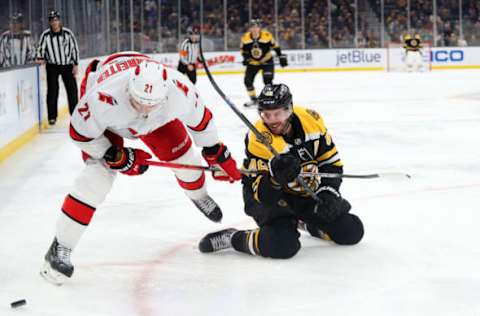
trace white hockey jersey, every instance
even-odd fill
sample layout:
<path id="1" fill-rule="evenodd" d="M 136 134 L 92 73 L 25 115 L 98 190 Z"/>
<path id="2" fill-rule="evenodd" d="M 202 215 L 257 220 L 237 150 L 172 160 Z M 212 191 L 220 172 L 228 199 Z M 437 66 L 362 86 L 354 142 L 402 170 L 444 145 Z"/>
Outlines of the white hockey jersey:
<path id="1" fill-rule="evenodd" d="M 85 93 L 79 102 L 71 118 L 70 135 L 76 145 L 93 158 L 101 159 L 111 145 L 110 141 L 104 136 L 104 132 L 108 130 L 123 137 L 131 139 L 147 134 L 175 119 L 179 119 L 187 127 L 194 142 L 199 147 L 212 146 L 219 142 L 218 136 L 211 113 L 205 106 L 203 101 L 194 85 L 179 72 L 171 68 L 165 67 L 162 75 L 169 86 L 167 97 L 167 102 L 147 115 L 137 112 L 130 104 L 127 88 L 130 74 L 140 62 L 150 57 L 136 52 L 126 52 L 112 55 L 99 64 L 95 72 L 91 72 L 88 76 Z"/>

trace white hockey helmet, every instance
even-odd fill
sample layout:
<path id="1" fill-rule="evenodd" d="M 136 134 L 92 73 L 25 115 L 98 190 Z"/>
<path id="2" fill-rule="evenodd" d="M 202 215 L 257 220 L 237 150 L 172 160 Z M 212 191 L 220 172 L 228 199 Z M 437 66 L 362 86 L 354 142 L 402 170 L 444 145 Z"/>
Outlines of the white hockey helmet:
<path id="1" fill-rule="evenodd" d="M 168 87 L 167 84 L 167 73 L 164 65 L 154 60 L 144 60 L 131 71 L 128 86 L 128 92 L 131 98 L 132 106 L 138 111 L 142 113 L 148 113 L 162 106 L 167 100 Z"/>

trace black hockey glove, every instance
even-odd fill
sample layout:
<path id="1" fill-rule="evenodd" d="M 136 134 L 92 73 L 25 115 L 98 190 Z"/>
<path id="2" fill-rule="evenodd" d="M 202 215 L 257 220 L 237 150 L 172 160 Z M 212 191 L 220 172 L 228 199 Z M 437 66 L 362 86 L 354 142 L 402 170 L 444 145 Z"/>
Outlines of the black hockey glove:
<path id="1" fill-rule="evenodd" d="M 107 151 L 104 156 L 105 161 L 109 168 L 130 176 L 140 175 L 147 171 L 148 167 L 145 161 L 153 157 L 150 154 L 140 149 L 136 149 L 128 147 L 123 147 L 111 146 Z"/>
<path id="2" fill-rule="evenodd" d="M 350 204 L 347 200 L 343 199 L 338 191 L 332 187 L 328 186 L 323 186 L 316 192 L 318 197 L 320 198 L 320 202 L 316 203 L 313 210 L 314 215 L 323 223 L 330 223 L 334 221 L 341 216 L 349 212 L 351 208 Z"/>
<path id="3" fill-rule="evenodd" d="M 242 63 L 244 66 L 248 66 L 249 64 L 249 59 L 245 58 L 244 58 L 242 62 Z"/>
<path id="4" fill-rule="evenodd" d="M 299 174 L 301 170 L 300 160 L 296 157 L 290 154 L 282 154 L 272 158 L 269 162 L 269 167 L 270 173 L 274 180 L 281 184 L 281 185 L 285 185 L 294 180 Z"/>
<path id="5" fill-rule="evenodd" d="M 284 67 L 288 66 L 288 62 L 287 55 L 283 54 L 279 56 L 279 60 L 281 67 Z"/>

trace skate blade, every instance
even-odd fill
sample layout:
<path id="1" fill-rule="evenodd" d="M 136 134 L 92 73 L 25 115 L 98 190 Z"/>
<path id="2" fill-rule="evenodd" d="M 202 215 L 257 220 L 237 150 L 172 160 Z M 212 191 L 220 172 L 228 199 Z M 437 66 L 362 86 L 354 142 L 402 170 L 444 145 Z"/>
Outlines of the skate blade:
<path id="1" fill-rule="evenodd" d="M 51 268 L 50 264 L 46 261 L 43 267 L 40 272 L 40 275 L 47 281 L 55 285 L 60 286 L 64 284 L 64 283 L 67 279 L 67 277 L 59 272 Z"/>

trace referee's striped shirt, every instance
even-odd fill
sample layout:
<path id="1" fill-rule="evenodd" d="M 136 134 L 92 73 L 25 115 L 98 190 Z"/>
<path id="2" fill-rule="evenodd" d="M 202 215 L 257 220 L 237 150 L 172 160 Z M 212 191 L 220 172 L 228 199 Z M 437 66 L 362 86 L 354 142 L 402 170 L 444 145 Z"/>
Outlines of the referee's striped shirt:
<path id="1" fill-rule="evenodd" d="M 185 40 L 184 40 L 180 46 L 180 61 L 184 64 L 195 64 L 198 58 L 199 54 L 199 42 L 192 42 L 189 37 Z"/>
<path id="2" fill-rule="evenodd" d="M 25 30 L 18 33 L 13 33 L 9 31 L 4 32 L 0 37 L 0 67 L 10 67 L 18 65 L 23 65 L 31 62 L 33 58 L 35 53 L 32 42 L 31 35 L 30 31 Z"/>
<path id="3" fill-rule="evenodd" d="M 37 52 L 37 58 L 41 59 L 45 59 L 47 63 L 59 65 L 69 65 L 71 64 L 78 65 L 79 53 L 78 44 L 72 31 L 66 27 L 62 27 L 61 31 L 55 34 L 50 28 L 44 31 L 41 35 Z"/>

